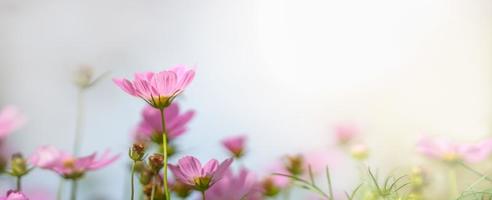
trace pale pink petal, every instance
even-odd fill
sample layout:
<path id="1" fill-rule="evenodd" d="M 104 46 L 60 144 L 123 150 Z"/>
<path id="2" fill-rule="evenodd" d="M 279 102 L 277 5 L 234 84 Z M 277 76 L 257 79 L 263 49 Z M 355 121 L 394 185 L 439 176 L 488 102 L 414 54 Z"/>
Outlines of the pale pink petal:
<path id="1" fill-rule="evenodd" d="M 217 169 L 214 174 L 211 182 L 214 183 L 218 181 L 223 177 L 225 172 L 229 169 L 229 167 L 232 163 L 233 162 L 233 158 L 231 158 L 224 160 L 217 168 Z"/>
<path id="2" fill-rule="evenodd" d="M 113 81 L 115 84 L 127 93 L 134 96 L 136 95 L 136 93 L 135 89 L 133 85 L 129 80 L 125 79 L 118 79 L 114 78 Z"/>
<path id="3" fill-rule="evenodd" d="M 219 164 L 217 160 L 213 159 L 212 159 L 205 164 L 201 170 L 201 176 L 211 176 L 217 169 Z"/>
<path id="4" fill-rule="evenodd" d="M 182 158 L 177 162 L 182 173 L 187 177 L 200 177 L 201 173 L 201 164 L 199 160 L 191 156 L 186 156 Z"/>

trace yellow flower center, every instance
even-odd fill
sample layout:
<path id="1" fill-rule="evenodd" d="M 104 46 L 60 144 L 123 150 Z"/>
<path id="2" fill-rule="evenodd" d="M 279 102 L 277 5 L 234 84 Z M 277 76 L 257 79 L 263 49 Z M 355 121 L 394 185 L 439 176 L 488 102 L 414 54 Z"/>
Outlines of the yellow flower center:
<path id="1" fill-rule="evenodd" d="M 66 168 L 72 169 L 75 168 L 75 161 L 76 163 L 75 159 L 71 158 L 67 159 L 66 158 L 63 162 L 63 166 Z"/>
<path id="2" fill-rule="evenodd" d="M 459 160 L 459 156 L 455 153 L 453 152 L 449 152 L 445 154 L 442 157 L 443 160 L 449 162 L 454 162 Z"/>

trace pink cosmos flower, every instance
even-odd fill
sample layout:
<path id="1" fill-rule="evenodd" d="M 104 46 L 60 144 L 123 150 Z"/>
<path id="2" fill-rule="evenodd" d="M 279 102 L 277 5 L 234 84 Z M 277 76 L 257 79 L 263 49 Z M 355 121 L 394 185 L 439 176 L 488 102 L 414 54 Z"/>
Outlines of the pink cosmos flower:
<path id="1" fill-rule="evenodd" d="M 18 192 L 13 190 L 11 190 L 7 192 L 7 196 L 3 197 L 0 197 L 0 200 L 28 200 L 30 199 L 26 197 L 22 192 Z"/>
<path id="2" fill-rule="evenodd" d="M 180 113 L 180 109 L 178 103 L 173 103 L 164 110 L 165 114 L 166 126 L 167 135 L 169 140 L 174 139 L 186 132 L 188 128 L 187 126 L 189 121 L 193 118 L 195 114 L 195 110 L 189 110 L 183 113 Z M 161 114 L 159 110 L 151 106 L 146 106 L 142 112 L 142 119 L 139 124 L 137 128 L 136 135 L 136 139 L 147 139 L 151 138 L 155 134 L 162 134 Z"/>
<path id="3" fill-rule="evenodd" d="M 130 95 L 141 98 L 151 105 L 157 108 L 164 108 L 168 106 L 176 96 L 184 90 L 191 82 L 194 78 L 195 74 L 195 70 L 191 69 L 187 69 L 185 65 L 178 65 L 170 69 L 156 73 L 152 72 L 136 73 L 132 82 L 126 79 L 113 79 L 114 83 Z"/>
<path id="4" fill-rule="evenodd" d="M 335 136 L 339 144 L 344 144 L 348 143 L 354 139 L 359 133 L 359 128 L 353 124 L 351 123 L 340 123 L 334 126 L 334 128 Z"/>
<path id="5" fill-rule="evenodd" d="M 477 143 L 469 144 L 462 144 L 450 141 L 444 138 L 435 138 L 423 137 L 417 144 L 417 151 L 431 158 L 449 162 L 466 161 L 464 162 L 474 163 L 479 162 L 488 158 L 492 152 L 492 139 L 486 139 L 481 141 Z"/>
<path id="6" fill-rule="evenodd" d="M 242 157 L 244 153 L 246 140 L 246 136 L 242 135 L 241 136 L 237 136 L 229 138 L 224 139 L 222 142 L 223 146 L 235 157 L 238 158 Z"/>
<path id="7" fill-rule="evenodd" d="M 206 190 L 222 179 L 224 175 L 233 161 L 232 157 L 228 159 L 219 164 L 217 160 L 213 159 L 209 161 L 202 167 L 202 166 L 199 160 L 191 156 L 185 156 L 179 160 L 177 165 L 170 164 L 169 167 L 172 172 L 176 178 L 180 181 L 193 187 L 197 190 L 202 191 Z"/>
<path id="8" fill-rule="evenodd" d="M 5 106 L 0 112 L 0 139 L 3 139 L 13 131 L 17 129 L 25 123 L 25 117 L 20 113 L 16 107 L 12 106 Z"/>
<path id="9" fill-rule="evenodd" d="M 102 156 L 98 159 L 96 159 L 97 154 L 95 153 L 88 156 L 78 158 L 71 155 L 65 152 L 59 150 L 53 147 L 48 146 L 44 146 L 37 149 L 33 155 L 29 158 L 29 162 L 34 166 L 53 171 L 57 173 L 65 178 L 70 179 L 77 179 L 83 176 L 86 172 L 96 170 L 104 167 L 112 163 L 119 158 L 119 155 L 115 155 L 111 156 L 108 151 L 104 152 Z"/>
<path id="10" fill-rule="evenodd" d="M 232 200 L 236 199 L 251 200 L 258 200 L 262 199 L 262 193 L 260 188 L 255 174 L 245 169 L 241 169 L 237 175 L 234 175 L 231 170 L 227 170 L 222 180 L 219 181 L 206 192 L 206 199 L 219 200 Z"/>

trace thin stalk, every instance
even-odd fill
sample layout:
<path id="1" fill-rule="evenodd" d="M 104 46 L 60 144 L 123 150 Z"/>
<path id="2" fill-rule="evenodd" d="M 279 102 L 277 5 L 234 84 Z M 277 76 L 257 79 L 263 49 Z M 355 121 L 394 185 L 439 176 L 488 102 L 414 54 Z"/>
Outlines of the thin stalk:
<path id="1" fill-rule="evenodd" d="M 450 168 L 448 174 L 449 181 L 450 185 L 450 199 L 455 199 L 458 195 L 457 177 L 455 168 Z"/>
<path id="2" fill-rule="evenodd" d="M 488 181 L 491 182 L 492 182 L 492 179 L 478 171 L 469 166 L 462 162 L 460 162 L 460 165 L 466 169 L 467 170 L 471 172 L 480 177 L 484 177 L 482 178 Z"/>
<path id="3" fill-rule="evenodd" d="M 16 181 L 16 187 L 17 191 L 21 191 L 22 190 L 21 183 L 21 178 L 23 177 L 20 176 L 15 177 L 17 178 Z"/>
<path id="4" fill-rule="evenodd" d="M 62 195 L 64 187 L 64 180 L 62 179 L 60 179 L 60 182 L 58 187 L 57 192 L 56 200 L 61 200 Z"/>
<path id="5" fill-rule="evenodd" d="M 165 109 L 163 108 L 160 109 L 162 126 L 163 138 L 162 136 L 163 140 L 162 143 L 164 160 L 163 163 L 163 181 L 164 193 L 166 197 L 167 200 L 169 200 L 171 199 L 168 188 L 168 177 L 167 173 L 168 169 L 168 164 L 167 145 L 167 136 L 166 132 L 165 115 Z"/>
<path id="6" fill-rule="evenodd" d="M 71 198 L 69 199 L 73 200 L 76 200 L 77 196 L 77 191 L 78 187 L 77 180 L 73 180 L 72 183 L 71 194 Z"/>
<path id="7" fill-rule="evenodd" d="M 135 169 L 136 161 L 134 161 L 132 165 L 131 178 L 131 200 L 134 200 L 134 183 Z"/>
<path id="8" fill-rule="evenodd" d="M 154 200 L 155 195 L 156 185 L 155 181 L 153 181 L 152 186 L 152 188 L 150 200 Z"/>
<path id="9" fill-rule="evenodd" d="M 77 95 L 77 101 L 76 120 L 75 134 L 74 141 L 73 152 L 75 156 L 77 156 L 80 150 L 82 134 L 82 127 L 84 114 L 83 112 L 84 108 L 83 95 L 84 89 L 80 88 L 79 89 Z"/>
<path id="10" fill-rule="evenodd" d="M 205 190 L 201 191 L 202 196 L 202 200 L 206 200 Z"/>

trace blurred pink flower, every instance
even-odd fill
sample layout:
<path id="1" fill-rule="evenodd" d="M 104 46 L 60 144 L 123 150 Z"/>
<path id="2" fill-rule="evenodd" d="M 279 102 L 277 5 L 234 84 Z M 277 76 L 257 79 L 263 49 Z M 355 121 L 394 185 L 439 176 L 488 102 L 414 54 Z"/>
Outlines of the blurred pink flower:
<path id="1" fill-rule="evenodd" d="M 246 136 L 242 135 L 240 136 L 236 136 L 224 139 L 222 142 L 223 146 L 235 157 L 238 158 L 242 157 L 244 153 L 246 140 Z"/>
<path id="2" fill-rule="evenodd" d="M 44 190 L 38 188 L 36 189 L 30 189 L 27 191 L 25 191 L 25 193 L 28 197 L 29 195 L 29 200 L 52 200 L 56 198 L 51 194 L 50 194 Z"/>
<path id="3" fill-rule="evenodd" d="M 0 112 L 0 139 L 3 139 L 13 131 L 17 129 L 24 124 L 26 120 L 24 116 L 20 113 L 16 107 L 12 106 L 5 106 Z"/>
<path id="4" fill-rule="evenodd" d="M 360 132 L 358 127 L 355 125 L 351 123 L 340 123 L 336 125 L 335 124 L 334 129 L 335 135 L 337 142 L 341 144 L 345 144 L 351 142 L 359 133 Z"/>
<path id="5" fill-rule="evenodd" d="M 58 161 L 62 156 L 63 152 L 62 152 L 58 149 L 52 146 L 42 146 L 37 148 L 33 154 L 29 157 L 29 161 L 32 165 L 40 168 L 47 169 L 53 167 Z"/>
<path id="6" fill-rule="evenodd" d="M 30 199 L 25 196 L 27 195 L 25 195 L 21 192 L 13 191 L 15 190 L 12 190 L 8 191 L 6 196 L 4 197 L 0 197 L 0 200 L 28 200 Z"/>
<path id="7" fill-rule="evenodd" d="M 168 139 L 172 140 L 186 132 L 188 128 L 187 126 L 189 121 L 193 118 L 195 114 L 195 110 L 189 110 L 183 113 L 180 113 L 180 109 L 178 103 L 173 103 L 163 111 L 165 111 L 166 128 Z M 146 106 L 142 112 L 142 118 L 139 124 L 136 131 L 136 139 L 150 139 L 153 134 L 162 134 L 162 128 L 161 115 L 159 110 L 151 106 Z"/>
<path id="8" fill-rule="evenodd" d="M 488 158 L 492 152 L 492 139 L 486 139 L 474 144 L 462 144 L 450 141 L 444 138 L 435 138 L 423 137 L 417 144 L 417 151 L 431 158 L 438 159 L 444 161 L 450 162 L 463 161 L 471 163 L 479 162 Z"/>
<path id="9" fill-rule="evenodd" d="M 178 65 L 167 70 L 156 73 L 152 72 L 139 73 L 135 73 L 134 80 L 130 81 L 126 79 L 120 79 L 114 78 L 113 80 L 116 85 L 129 94 L 141 98 L 154 107 L 161 108 L 167 107 L 175 97 L 185 89 L 191 82 L 194 78 L 195 74 L 195 70 L 191 69 L 187 69 L 184 65 Z"/>
<path id="10" fill-rule="evenodd" d="M 180 181 L 193 187 L 197 190 L 202 191 L 206 190 L 222 179 L 224 175 L 233 161 L 232 157 L 228 159 L 219 164 L 217 160 L 213 159 L 209 161 L 202 167 L 202 166 L 199 160 L 191 156 L 185 156 L 179 160 L 177 165 L 170 164 L 169 167 L 172 172 L 176 178 Z"/>
<path id="11" fill-rule="evenodd" d="M 206 192 L 206 199 L 219 200 L 232 200 L 236 199 L 249 200 L 258 200 L 262 199 L 262 193 L 260 188 L 255 174 L 245 169 L 241 169 L 237 175 L 234 175 L 231 170 L 227 170 L 222 180 L 219 181 Z"/>
<path id="12" fill-rule="evenodd" d="M 109 151 L 104 152 L 102 156 L 98 159 L 96 159 L 97 154 L 95 153 L 88 156 L 82 157 L 77 158 L 65 152 L 59 150 L 53 147 L 48 146 L 44 146 L 37 149 L 34 154 L 30 157 L 29 162 L 34 166 L 53 171 L 68 179 L 77 179 L 83 176 L 86 172 L 96 170 L 104 167 L 112 163 L 119 158 L 119 155 L 115 155 L 111 156 Z"/>

